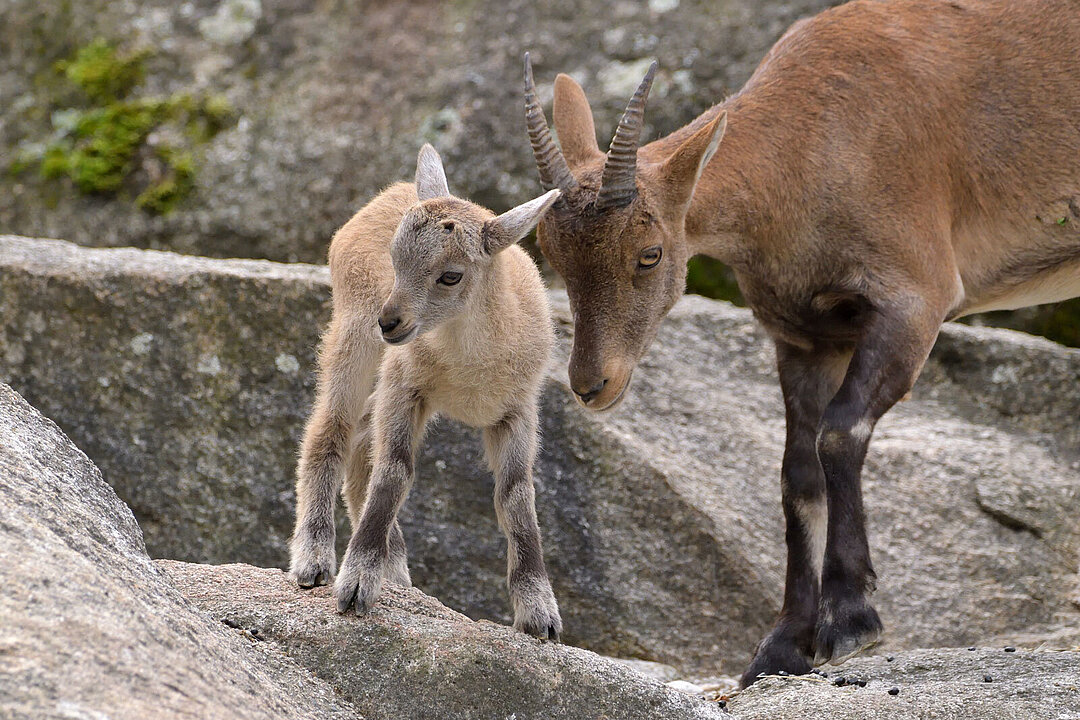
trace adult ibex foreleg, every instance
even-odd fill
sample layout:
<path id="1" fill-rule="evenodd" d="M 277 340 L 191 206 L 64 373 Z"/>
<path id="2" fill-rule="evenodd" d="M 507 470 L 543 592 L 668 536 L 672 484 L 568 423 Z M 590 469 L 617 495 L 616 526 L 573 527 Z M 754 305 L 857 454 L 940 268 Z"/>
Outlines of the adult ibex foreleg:
<path id="1" fill-rule="evenodd" d="M 821 594 L 815 640 L 815 663 L 838 662 L 877 641 L 883 626 L 868 597 L 877 585 L 866 536 L 860 476 L 873 428 L 882 415 L 909 392 L 929 353 L 948 308 L 948 301 L 934 303 L 929 292 L 922 296 L 896 292 L 892 305 L 875 307 L 867 321 L 840 388 L 824 411 L 817 440 L 817 449 L 825 479 L 828 513 L 828 525 L 821 579 Z"/>

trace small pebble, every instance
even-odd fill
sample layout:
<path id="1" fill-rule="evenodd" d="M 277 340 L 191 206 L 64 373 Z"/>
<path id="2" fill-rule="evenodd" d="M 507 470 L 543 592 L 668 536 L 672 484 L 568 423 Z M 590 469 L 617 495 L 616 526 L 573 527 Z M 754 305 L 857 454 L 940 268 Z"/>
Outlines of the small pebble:
<path id="1" fill-rule="evenodd" d="M 976 649 L 977 648 L 973 646 L 968 648 L 968 651 L 975 651 Z"/>
<path id="2" fill-rule="evenodd" d="M 257 636 L 260 634 L 260 630 L 257 628 L 253 628 L 249 631 L 253 636 Z"/>
<path id="3" fill-rule="evenodd" d="M 828 677 L 828 673 L 824 671 L 815 668 L 811 670 L 811 673 L 821 677 L 826 678 Z"/>
<path id="4" fill-rule="evenodd" d="M 889 655 L 891 656 L 887 656 L 886 661 L 889 662 L 893 662 L 895 658 L 894 657 L 894 656 Z"/>
<path id="5" fill-rule="evenodd" d="M 727 701 L 721 699 L 717 701 L 718 706 L 722 709 L 726 708 Z"/>
<path id="6" fill-rule="evenodd" d="M 780 676 L 786 677 L 790 675 L 791 674 L 784 670 L 780 670 L 776 673 Z"/>
<path id="7" fill-rule="evenodd" d="M 1012 653 L 1016 652 L 1016 648 L 1011 646 L 1008 646 L 1004 648 L 1004 652 L 1008 653 Z"/>
<path id="8" fill-rule="evenodd" d="M 224 624 L 231 628 L 240 628 L 241 625 L 239 621 L 232 618 L 223 618 L 222 621 Z"/>
<path id="9" fill-rule="evenodd" d="M 900 691 L 898 687 L 892 687 L 887 691 L 889 695 L 895 696 L 899 694 Z"/>
<path id="10" fill-rule="evenodd" d="M 833 684 L 838 687 L 844 687 L 847 683 L 846 678 L 842 676 L 834 679 Z"/>
<path id="11" fill-rule="evenodd" d="M 866 687 L 868 681 L 864 680 L 858 680 L 853 682 L 856 684 L 860 687 Z"/>
<path id="12" fill-rule="evenodd" d="M 989 683 L 993 682 L 993 679 L 991 675 L 987 674 L 983 677 L 984 682 Z"/>

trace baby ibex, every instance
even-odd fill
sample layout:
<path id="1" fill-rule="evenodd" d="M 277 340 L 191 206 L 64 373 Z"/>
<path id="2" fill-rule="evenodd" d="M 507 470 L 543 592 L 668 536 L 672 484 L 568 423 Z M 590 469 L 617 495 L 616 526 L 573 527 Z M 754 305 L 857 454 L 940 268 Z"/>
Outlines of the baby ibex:
<path id="1" fill-rule="evenodd" d="M 543 282 L 532 259 L 516 245 L 560 195 L 558 189 L 497 216 L 485 209 L 450 195 L 441 160 L 430 144 L 419 152 L 415 184 L 398 183 L 383 191 L 337 232 L 329 250 L 333 301 L 332 320 L 323 342 L 317 398 L 302 445 L 297 482 L 297 519 L 291 550 L 291 575 L 302 588 L 328 583 L 335 575 L 334 500 L 341 485 L 354 532 L 333 590 L 339 612 L 366 613 L 377 600 L 384 580 L 410 585 L 404 540 L 396 517 L 412 483 L 416 450 L 428 420 L 438 413 L 484 430 L 485 455 L 495 478 L 495 510 L 508 542 L 508 584 L 517 628 L 543 638 L 557 639 L 562 629 L 559 611 L 546 573 L 534 503 L 532 471 L 538 443 L 538 397 L 555 339 Z"/>
<path id="2" fill-rule="evenodd" d="M 883 625 L 868 599 L 876 583 L 866 536 L 859 476 L 876 421 L 910 391 L 944 321 L 975 312 L 1059 301 L 1080 295 L 1080 3 L 1075 0 L 898 0 L 850 2 L 798 23 L 773 47 L 743 89 L 668 136 L 638 148 L 654 65 L 630 102 L 606 154 L 599 149 L 589 106 L 580 85 L 564 74 L 555 80 L 553 113 L 561 149 L 554 144 L 528 71 L 525 84 L 528 129 L 543 186 L 564 191 L 538 228 L 539 247 L 565 281 L 576 324 L 568 378 L 583 405 L 600 410 L 616 406 L 661 320 L 684 291 L 687 259 L 700 252 L 729 264 L 748 303 L 775 340 L 788 426 L 781 482 L 788 554 L 784 608 L 742 679 L 748 685 L 762 673 L 806 673 L 813 663 L 840 660 L 877 640 Z"/>

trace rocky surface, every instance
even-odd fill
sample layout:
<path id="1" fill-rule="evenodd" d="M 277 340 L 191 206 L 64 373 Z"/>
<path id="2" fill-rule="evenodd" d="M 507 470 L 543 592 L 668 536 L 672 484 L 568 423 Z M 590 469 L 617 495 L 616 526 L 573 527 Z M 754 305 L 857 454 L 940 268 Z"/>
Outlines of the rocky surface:
<path id="1" fill-rule="evenodd" d="M 143 524 L 151 554 L 188 560 L 283 565 L 291 522 L 294 451 L 310 398 L 314 346 L 328 307 L 325 270 L 303 266 L 198 260 L 157 253 L 80 249 L 69 244 L 6 238 L 0 240 L 0 374 L 64 427 L 98 463 Z M 747 311 L 688 297 L 678 304 L 638 371 L 626 403 L 612 414 L 585 414 L 565 389 L 564 358 L 556 364 L 542 403 L 544 443 L 537 469 L 537 501 L 549 567 L 570 642 L 609 655 L 663 661 L 692 676 L 738 673 L 778 608 L 782 581 L 783 537 L 778 482 L 783 416 L 770 345 Z M 880 581 L 876 602 L 888 629 L 881 652 L 913 647 L 1007 644 L 1069 648 L 1080 640 L 1080 527 L 1080 426 L 1080 353 L 1012 332 L 948 326 L 910 400 L 881 421 L 868 459 L 865 482 L 872 549 Z M 504 550 L 475 433 L 441 421 L 428 436 L 418 467 L 419 478 L 402 514 L 414 579 L 420 588 L 470 617 L 509 621 L 503 578 Z M 552 293 L 566 353 L 569 330 L 565 295 Z"/>
<path id="2" fill-rule="evenodd" d="M 601 145 L 606 148 L 618 116 L 651 59 L 662 63 L 647 117 L 649 138 L 678 127 L 741 85 L 772 43 L 795 20 L 835 3 L 824 0 L 731 0 L 721 3 L 698 0 L 604 1 L 586 5 L 567 0 L 539 4 L 522 0 L 456 0 L 452 2 L 311 3 L 292 0 L 164 0 L 56 2 L 8 0 L 0 8 L 0 232 L 67 238 L 86 245 L 128 245 L 171 249 L 202 255 L 322 261 L 332 232 L 375 192 L 393 180 L 412 176 L 416 152 L 422 142 L 432 141 L 446 160 L 452 189 L 500 211 L 536 195 L 538 183 L 525 132 L 521 97 L 523 51 L 531 49 L 542 93 L 549 104 L 555 73 L 568 71 L 585 84 L 596 112 Z M 142 77 L 128 99 L 171 97 L 180 94 L 224 100 L 228 118 L 223 131 L 193 146 L 194 192 L 164 216 L 137 208 L 134 200 L 160 168 L 160 151 L 183 140 L 184 127 L 155 129 L 139 147 L 120 192 L 84 195 L 69 180 L 43 180 L 39 165 L 48 145 L 71 136 L 71 114 L 92 105 L 56 68 L 99 38 L 126 54 L 142 53 Z"/>
<path id="3" fill-rule="evenodd" d="M 782 720 L 788 718 L 828 718 L 832 720 L 995 720 L 1025 720 L 1037 718 L 1071 720 L 1080 717 L 1080 652 L 1006 652 L 1000 647 L 991 649 L 917 650 L 897 654 L 890 663 L 885 657 L 852 660 L 821 678 L 813 675 L 796 678 L 772 677 L 763 679 L 727 703 L 732 716 L 741 720 Z M 845 678 L 842 686 L 835 685 L 839 678 Z M 863 687 L 851 681 L 866 682 Z"/>
<path id="4" fill-rule="evenodd" d="M 330 684 L 365 716 L 440 720 L 450 718 L 485 720 L 492 717 L 543 718 L 719 718 L 724 715 L 715 704 L 682 694 L 615 661 L 578 648 L 538 640 L 504 626 L 470 620 L 415 589 L 389 584 L 371 614 L 364 618 L 336 613 L 328 587 L 300 592 L 281 570 L 255 568 L 243 565 L 208 566 L 161 560 L 157 564 L 188 600 L 212 616 L 267 641 Z"/>
<path id="5" fill-rule="evenodd" d="M 50 422 L 0 382 L 0 592 L 0 716 L 9 720 L 187 718 L 356 718 L 360 716 L 327 685 L 277 651 L 243 639 L 189 606 L 147 556 L 136 519 L 105 482 L 93 464 Z"/>

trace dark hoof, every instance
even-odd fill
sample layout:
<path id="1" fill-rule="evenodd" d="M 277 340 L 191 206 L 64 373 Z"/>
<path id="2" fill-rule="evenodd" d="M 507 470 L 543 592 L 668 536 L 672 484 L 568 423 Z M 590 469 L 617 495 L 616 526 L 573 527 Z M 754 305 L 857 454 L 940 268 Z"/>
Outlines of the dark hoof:
<path id="1" fill-rule="evenodd" d="M 883 631 L 883 626 L 876 611 L 863 597 L 854 599 L 822 604 L 816 633 L 814 665 L 821 665 L 826 663 L 839 664 L 877 643 Z"/>
<path id="2" fill-rule="evenodd" d="M 313 571 L 302 574 L 295 574 L 294 578 L 298 586 L 302 589 L 310 589 L 315 587 L 329 584 L 333 579 L 333 575 L 328 571 L 324 570 L 322 571 Z"/>
<path id="3" fill-rule="evenodd" d="M 792 639 L 770 635 L 761 642 L 748 668 L 741 677 L 740 686 L 746 688 L 763 676 L 785 673 L 789 675 L 803 675 L 809 673 L 812 669 L 809 660 L 805 654 L 798 649 Z"/>

